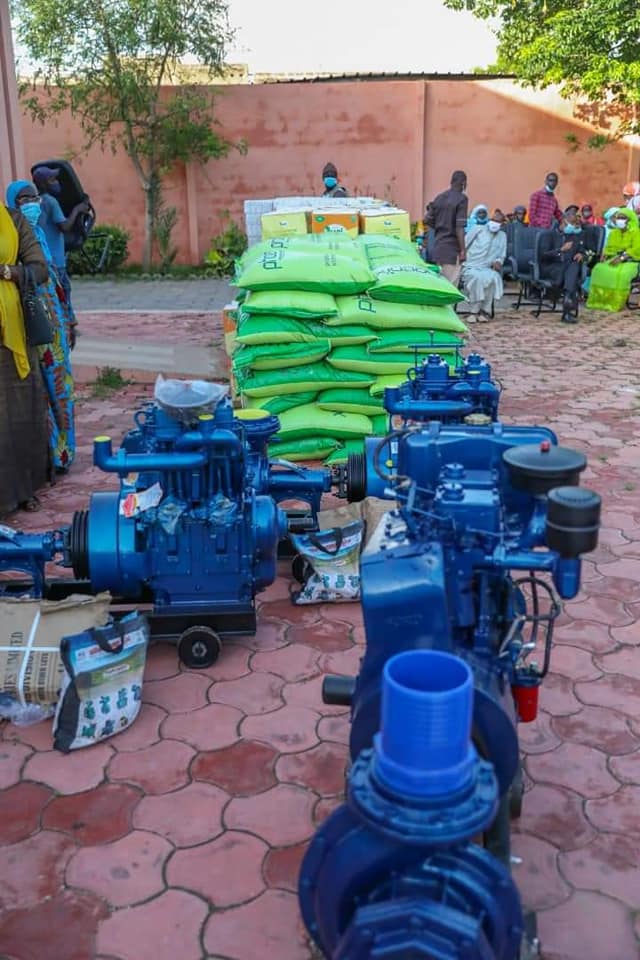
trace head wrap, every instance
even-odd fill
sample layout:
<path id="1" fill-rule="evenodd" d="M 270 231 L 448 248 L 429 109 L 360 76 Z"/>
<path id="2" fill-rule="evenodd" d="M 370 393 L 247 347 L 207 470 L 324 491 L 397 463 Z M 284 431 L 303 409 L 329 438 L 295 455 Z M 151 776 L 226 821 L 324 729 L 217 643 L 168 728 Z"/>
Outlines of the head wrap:
<path id="1" fill-rule="evenodd" d="M 7 206 L 11 209 L 17 209 L 16 201 L 19 194 L 25 189 L 30 188 L 35 189 L 34 185 L 32 182 L 25 180 L 18 180 L 10 183 L 6 190 L 6 200 Z"/>
<path id="2" fill-rule="evenodd" d="M 623 188 L 623 195 L 631 197 L 640 196 L 640 181 L 629 181 Z"/>

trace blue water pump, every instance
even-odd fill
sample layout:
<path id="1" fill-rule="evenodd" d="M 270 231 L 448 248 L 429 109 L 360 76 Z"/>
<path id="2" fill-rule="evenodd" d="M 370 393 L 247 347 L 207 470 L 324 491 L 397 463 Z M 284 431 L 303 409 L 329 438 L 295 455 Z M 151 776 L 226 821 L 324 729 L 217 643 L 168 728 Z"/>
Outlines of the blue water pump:
<path id="1" fill-rule="evenodd" d="M 510 857 L 510 816 L 518 816 L 523 793 L 517 723 L 535 719 L 539 688 L 550 665 L 554 622 L 561 610 L 560 598 L 573 599 L 580 588 L 580 557 L 597 546 L 600 511 L 600 496 L 577 485 L 587 462 L 582 454 L 558 445 L 556 436 L 547 428 L 507 426 L 497 421 L 478 426 L 462 423 L 448 425 L 433 421 L 406 425 L 384 440 L 369 443 L 360 483 L 367 492 L 377 488 L 394 501 L 361 557 L 361 587 L 366 646 L 358 677 L 326 677 L 323 688 L 324 702 L 351 705 L 350 753 L 358 770 L 360 757 L 372 748 L 384 714 L 384 674 L 395 655 L 426 650 L 454 655 L 473 677 L 472 739 L 479 755 L 493 766 L 498 792 L 497 812 L 482 834 L 485 849 L 507 867 Z M 502 956 L 516 960 L 518 953 L 432 951 L 405 955 L 459 958 Z M 405 877 L 393 864 L 387 876 L 388 887 L 412 886 L 414 874 Z M 381 953 L 327 953 L 331 957 L 388 956 Z M 396 444 L 392 463 L 380 456 L 382 446 Z M 444 865 L 430 861 L 427 870 L 446 873 Z M 430 736 L 429 727 L 422 724 L 418 736 Z M 323 879 L 329 885 L 339 882 L 335 877 Z M 447 726 L 444 715 L 437 721 Z"/>
<path id="2" fill-rule="evenodd" d="M 481 835 L 494 818 L 498 804 L 498 787 L 492 765 L 479 757 L 470 739 L 473 711 L 473 676 L 467 663 L 451 654 L 425 650 L 415 650 L 394 655 L 384 665 L 382 679 L 382 713 L 373 747 L 360 751 L 348 775 L 346 802 L 317 830 L 303 861 L 298 885 L 302 917 L 313 939 L 330 960 L 517 960 L 524 930 L 519 894 L 507 868 L 472 839 Z"/>
<path id="3" fill-rule="evenodd" d="M 74 592 L 110 591 L 118 604 L 150 604 L 153 635 L 177 640 L 181 660 L 193 667 L 209 666 L 221 650 L 220 634 L 255 632 L 255 596 L 276 578 L 278 545 L 291 529 L 315 528 L 322 492 L 331 488 L 331 472 L 326 469 L 313 470 L 267 458 L 267 441 L 279 428 L 278 419 L 260 411 L 235 411 L 226 397 L 212 411 L 193 418 L 172 414 L 153 402 L 135 414 L 135 428 L 126 435 L 119 450 L 114 454 L 110 437 L 97 437 L 94 442 L 94 463 L 103 471 L 119 475 L 120 490 L 92 494 L 88 509 L 76 512 L 69 529 L 39 535 L 0 531 L 0 570 L 22 570 L 30 576 L 31 593 L 57 599 Z M 45 580 L 44 564 L 62 553 L 63 564 L 73 567 L 76 579 Z M 279 505 L 295 499 L 301 507 L 290 514 Z M 6 585 L 16 594 L 22 586 L 12 580 Z"/>

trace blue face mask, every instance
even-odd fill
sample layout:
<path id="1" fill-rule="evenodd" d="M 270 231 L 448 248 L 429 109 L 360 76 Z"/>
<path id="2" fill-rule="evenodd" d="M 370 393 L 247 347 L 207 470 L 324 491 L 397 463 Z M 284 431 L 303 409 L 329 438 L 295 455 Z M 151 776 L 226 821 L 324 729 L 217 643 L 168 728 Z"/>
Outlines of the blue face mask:
<path id="1" fill-rule="evenodd" d="M 336 177 L 330 176 L 325 176 L 323 179 L 325 185 L 328 189 L 332 189 L 336 186 L 338 182 Z"/>
<path id="2" fill-rule="evenodd" d="M 581 228 L 578 224 L 567 223 L 564 227 L 563 232 L 566 234 L 578 234 L 581 232 Z"/>
<path id="3" fill-rule="evenodd" d="M 41 212 L 41 206 L 39 202 L 29 202 L 20 206 L 19 210 L 32 226 L 35 226 L 39 220 Z"/>

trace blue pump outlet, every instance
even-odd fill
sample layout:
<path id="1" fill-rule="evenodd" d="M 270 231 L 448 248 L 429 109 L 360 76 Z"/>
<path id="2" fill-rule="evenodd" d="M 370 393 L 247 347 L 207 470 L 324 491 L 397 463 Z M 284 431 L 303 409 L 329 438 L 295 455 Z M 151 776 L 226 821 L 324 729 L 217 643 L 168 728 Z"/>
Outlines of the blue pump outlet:
<path id="1" fill-rule="evenodd" d="M 484 830 L 496 814 L 498 788 L 491 765 L 479 759 L 470 739 L 473 692 L 472 673 L 466 664 L 449 654 L 420 650 L 391 656 L 383 670 L 382 723 L 373 748 L 360 753 L 348 775 L 347 800 L 316 832 L 300 869 L 299 892 L 302 917 L 312 937 L 329 960 L 406 960 L 410 957 L 449 960 L 516 960 L 522 936 L 523 920 L 518 892 L 505 866 L 470 840 Z"/>

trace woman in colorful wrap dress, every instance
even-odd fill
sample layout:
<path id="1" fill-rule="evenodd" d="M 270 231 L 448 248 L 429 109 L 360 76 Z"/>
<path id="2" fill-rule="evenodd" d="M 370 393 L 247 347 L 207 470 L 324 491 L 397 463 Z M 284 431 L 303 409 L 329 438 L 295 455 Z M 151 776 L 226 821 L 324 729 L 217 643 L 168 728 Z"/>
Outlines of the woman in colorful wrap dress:
<path id="1" fill-rule="evenodd" d="M 617 312 L 624 309 L 629 297 L 632 283 L 638 276 L 640 265 L 640 229 L 637 215 L 629 208 L 619 208 L 612 216 L 612 228 L 608 234 L 602 257 L 602 261 L 595 266 L 591 274 L 587 307 L 593 309 Z"/>
<path id="2" fill-rule="evenodd" d="M 75 437 L 74 414 L 75 396 L 70 353 L 75 343 L 75 318 L 57 276 L 44 233 L 38 222 L 40 214 L 40 201 L 35 186 L 27 181 L 14 181 L 7 189 L 7 204 L 10 208 L 19 210 L 29 222 L 42 249 L 48 266 L 48 278 L 37 287 L 37 293 L 48 309 L 53 335 L 51 344 L 37 348 L 48 400 L 48 417 L 49 441 L 53 466 L 58 473 L 66 472 L 73 461 L 75 454 Z"/>

